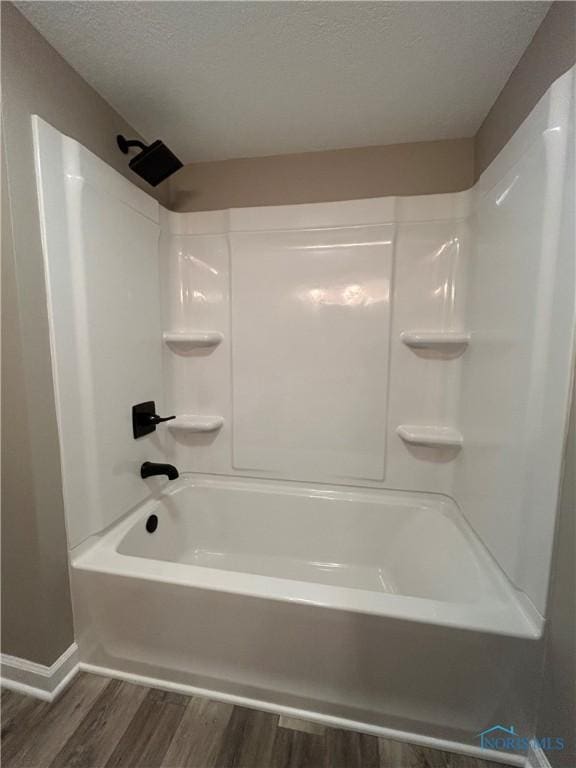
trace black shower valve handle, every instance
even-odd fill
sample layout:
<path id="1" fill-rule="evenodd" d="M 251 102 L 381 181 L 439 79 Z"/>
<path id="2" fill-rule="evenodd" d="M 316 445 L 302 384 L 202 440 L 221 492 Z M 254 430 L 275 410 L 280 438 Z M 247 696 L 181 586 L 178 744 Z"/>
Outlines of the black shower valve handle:
<path id="1" fill-rule="evenodd" d="M 155 425 L 164 422 L 172 420 L 176 418 L 176 416 L 174 415 L 166 417 L 162 417 L 156 414 L 150 414 L 148 418 L 149 422 L 155 424 Z"/>
<path id="2" fill-rule="evenodd" d="M 177 417 L 173 415 L 166 417 L 162 417 L 156 413 L 156 406 L 154 401 L 146 401 L 132 406 L 132 421 L 133 437 L 136 439 L 152 433 L 156 430 L 156 426 L 161 423 L 175 419 Z"/>

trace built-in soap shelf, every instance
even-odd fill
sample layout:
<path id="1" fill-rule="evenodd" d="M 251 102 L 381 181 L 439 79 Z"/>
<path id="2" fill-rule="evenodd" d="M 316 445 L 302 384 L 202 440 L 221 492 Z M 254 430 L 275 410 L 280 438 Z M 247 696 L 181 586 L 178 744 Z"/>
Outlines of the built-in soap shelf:
<path id="1" fill-rule="evenodd" d="M 220 344 L 223 339 L 223 334 L 217 331 L 168 331 L 163 333 L 163 340 L 168 346 L 178 350 L 189 350 L 199 348 L 203 348 L 214 347 Z"/>
<path id="2" fill-rule="evenodd" d="M 452 427 L 428 425 L 399 425 L 396 430 L 397 434 L 407 443 L 417 445 L 443 447 L 461 447 L 463 442 L 462 434 L 456 429 Z"/>
<path id="3" fill-rule="evenodd" d="M 177 416 L 174 420 L 170 421 L 167 425 L 170 430 L 194 432 L 213 432 L 219 430 L 222 426 L 224 422 L 223 417 L 215 415 L 204 415 L 186 414 Z"/>
<path id="4" fill-rule="evenodd" d="M 412 330 L 410 331 L 403 331 L 400 335 L 401 340 L 408 346 L 414 348 L 448 348 L 453 349 L 460 348 L 464 349 L 468 344 L 470 340 L 470 334 L 463 331 L 420 331 Z"/>

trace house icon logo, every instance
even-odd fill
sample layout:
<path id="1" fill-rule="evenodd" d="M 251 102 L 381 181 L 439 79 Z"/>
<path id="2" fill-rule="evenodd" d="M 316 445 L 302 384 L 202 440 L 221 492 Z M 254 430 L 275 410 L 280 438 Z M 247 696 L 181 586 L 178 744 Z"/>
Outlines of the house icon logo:
<path id="1" fill-rule="evenodd" d="M 507 727 L 500 724 L 496 724 L 480 733 L 478 737 L 480 740 L 480 745 L 482 749 L 504 751 L 520 751 L 524 752 L 531 747 L 537 747 L 543 751 L 562 750 L 565 748 L 565 739 L 561 737 L 555 737 L 547 736 L 531 739 L 517 735 L 513 724 Z"/>
<path id="2" fill-rule="evenodd" d="M 507 727 L 497 724 L 484 731 L 479 734 L 481 748 L 488 749 L 514 749 L 518 738 L 513 725 Z"/>

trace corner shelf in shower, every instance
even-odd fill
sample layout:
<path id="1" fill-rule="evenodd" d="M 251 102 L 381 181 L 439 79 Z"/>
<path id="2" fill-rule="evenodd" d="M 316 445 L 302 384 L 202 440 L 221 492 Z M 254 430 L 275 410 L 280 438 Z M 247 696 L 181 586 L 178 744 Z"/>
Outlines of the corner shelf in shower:
<path id="1" fill-rule="evenodd" d="M 222 426 L 224 422 L 223 417 L 215 415 L 201 415 L 187 414 L 177 416 L 174 420 L 170 421 L 167 425 L 170 430 L 194 432 L 198 433 L 203 432 L 213 432 L 219 430 Z"/>
<path id="2" fill-rule="evenodd" d="M 220 344 L 223 339 L 222 333 L 215 331 L 168 331 L 163 333 L 163 341 L 169 346 L 177 350 L 188 350 L 198 348 L 214 347 Z"/>
<path id="3" fill-rule="evenodd" d="M 463 349 L 467 346 L 470 340 L 470 334 L 462 331 L 403 331 L 400 335 L 401 340 L 408 346 L 414 348 L 456 348 L 460 347 Z"/>
<path id="4" fill-rule="evenodd" d="M 417 445 L 443 447 L 461 447 L 463 443 L 463 438 L 461 433 L 455 428 L 444 426 L 423 425 L 419 426 L 413 425 L 399 425 L 396 430 L 397 434 L 407 443 Z"/>

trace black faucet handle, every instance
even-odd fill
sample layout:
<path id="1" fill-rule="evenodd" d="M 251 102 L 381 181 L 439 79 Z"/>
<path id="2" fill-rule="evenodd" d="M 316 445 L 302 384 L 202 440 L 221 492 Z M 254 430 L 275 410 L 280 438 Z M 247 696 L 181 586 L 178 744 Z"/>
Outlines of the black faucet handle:
<path id="1" fill-rule="evenodd" d="M 132 417 L 133 435 L 135 439 L 151 433 L 155 431 L 157 425 L 163 422 L 175 419 L 174 415 L 166 417 L 162 417 L 156 413 L 155 401 L 147 401 L 133 406 L 132 409 Z"/>
<path id="2" fill-rule="evenodd" d="M 177 417 L 174 415 L 166 417 L 160 417 L 159 415 L 155 414 L 150 414 L 149 417 L 149 423 L 157 424 L 171 420 L 175 419 Z"/>

